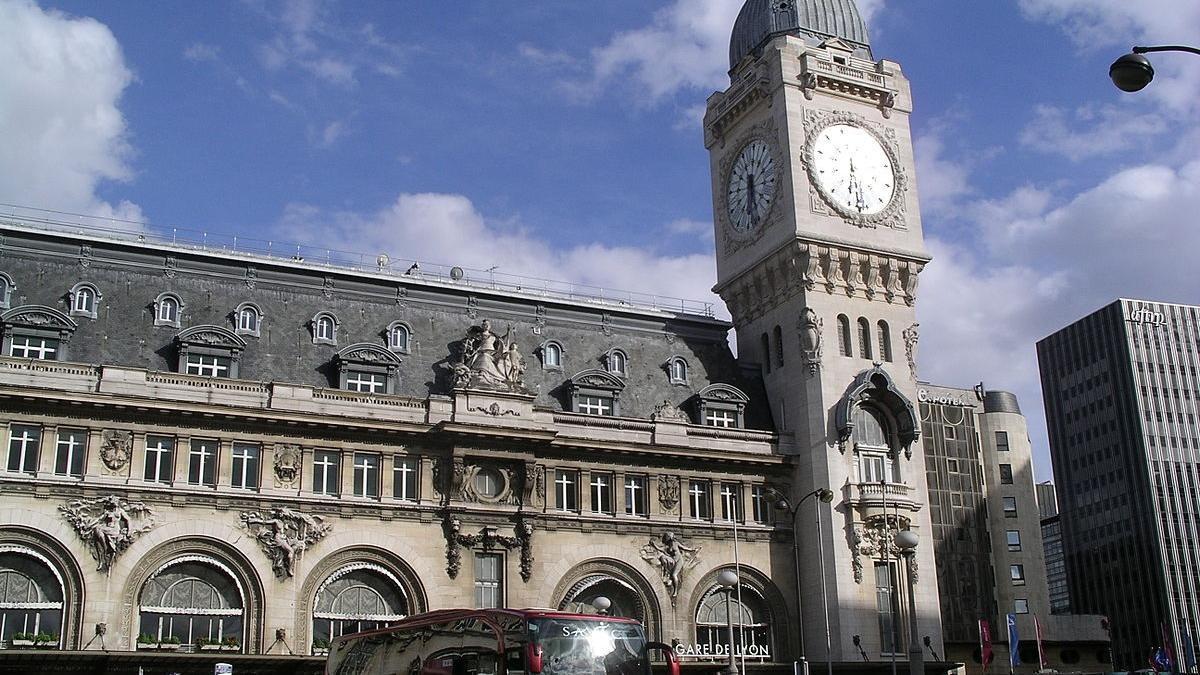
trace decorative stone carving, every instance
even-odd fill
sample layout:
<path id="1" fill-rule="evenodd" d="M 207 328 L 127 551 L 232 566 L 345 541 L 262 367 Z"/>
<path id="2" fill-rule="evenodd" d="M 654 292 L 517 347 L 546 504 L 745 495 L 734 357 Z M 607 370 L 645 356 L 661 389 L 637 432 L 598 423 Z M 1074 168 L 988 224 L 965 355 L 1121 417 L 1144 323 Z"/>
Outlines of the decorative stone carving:
<path id="1" fill-rule="evenodd" d="M 908 528 L 909 521 L 902 517 L 890 515 L 884 517 L 878 516 L 865 523 L 855 524 L 852 529 L 852 565 L 855 582 L 862 584 L 864 576 L 864 565 L 861 558 L 865 557 L 872 560 L 899 559 L 902 555 L 900 548 L 895 543 L 895 537 L 900 530 Z M 914 584 L 918 581 L 918 566 L 915 557 L 909 559 L 910 565 L 909 573 Z"/>
<path id="2" fill-rule="evenodd" d="M 164 267 L 164 275 L 168 278 L 175 278 L 177 275 L 178 262 L 174 256 L 169 256 L 165 258 Z"/>
<path id="3" fill-rule="evenodd" d="M 514 339 L 510 327 L 503 337 L 492 332 L 490 322 L 485 319 L 480 326 L 472 326 L 461 344 L 461 353 L 457 361 L 451 364 L 455 388 L 471 388 L 528 394 L 523 381 L 525 364 Z"/>
<path id="4" fill-rule="evenodd" d="M 668 475 L 659 476 L 658 485 L 658 494 L 660 505 L 667 511 L 673 510 L 679 502 L 680 496 L 680 482 L 678 476 Z"/>
<path id="5" fill-rule="evenodd" d="M 279 444 L 275 446 L 274 465 L 275 476 L 280 487 L 293 485 L 299 476 L 302 459 L 301 449 L 298 445 L 290 444 Z"/>
<path id="6" fill-rule="evenodd" d="M 808 366 L 810 374 L 815 374 L 821 365 L 822 353 L 822 340 L 823 320 L 811 307 L 804 307 L 800 319 L 800 330 L 802 350 L 802 360 Z"/>
<path id="7" fill-rule="evenodd" d="M 917 351 L 919 339 L 919 323 L 914 323 L 902 332 L 902 336 L 905 346 L 906 356 L 911 376 L 914 381 L 917 379 Z"/>
<path id="8" fill-rule="evenodd" d="M 467 312 L 469 317 L 473 319 L 477 318 L 478 314 L 478 300 L 476 296 L 472 295 L 467 298 Z"/>
<path id="9" fill-rule="evenodd" d="M 518 520 L 514 527 L 514 536 L 501 536 L 497 528 L 492 526 L 483 526 L 477 534 L 461 534 L 462 524 L 459 518 L 448 513 L 443 517 L 443 530 L 446 541 L 447 574 L 452 579 L 456 578 L 461 568 L 461 546 L 489 551 L 498 548 L 509 550 L 520 548 L 520 573 L 524 582 L 528 582 L 532 576 L 532 567 L 534 560 L 532 544 L 533 525 L 523 518 Z"/>
<path id="10" fill-rule="evenodd" d="M 141 535 L 154 527 L 153 512 L 142 502 L 131 502 L 119 497 L 111 495 L 90 499 L 76 499 L 58 507 L 65 519 L 70 523 L 87 546 L 97 563 L 97 571 L 108 572 L 117 556 L 125 550 Z M 141 520 L 140 524 L 135 524 L 135 519 Z"/>
<path id="11" fill-rule="evenodd" d="M 658 538 L 652 538 L 640 550 L 640 556 L 652 566 L 658 568 L 661 575 L 662 582 L 675 606 L 683 575 L 698 564 L 701 546 L 692 547 L 684 544 L 674 532 L 667 531 Z"/>
<path id="12" fill-rule="evenodd" d="M 306 550 L 323 538 L 332 530 L 332 526 L 324 523 L 322 517 L 304 514 L 287 507 L 276 507 L 265 513 L 254 511 L 242 512 L 240 517 L 244 527 L 257 539 L 263 551 L 271 561 L 276 577 L 282 579 L 294 576 L 296 559 Z"/>
<path id="13" fill-rule="evenodd" d="M 651 421 L 662 421 L 684 423 L 689 422 L 687 414 L 669 400 L 664 399 L 664 401 L 656 406 L 651 416 Z"/>
<path id="14" fill-rule="evenodd" d="M 80 248 L 80 252 L 78 260 L 80 267 L 87 268 L 89 267 L 92 261 L 93 251 L 91 244 L 82 244 Z"/>
<path id="15" fill-rule="evenodd" d="M 246 286 L 251 289 L 255 288 L 257 280 L 257 269 L 253 267 L 247 267 L 245 282 Z"/>
<path id="16" fill-rule="evenodd" d="M 114 472 L 122 470 L 131 459 L 133 447 L 133 436 L 131 432 L 119 430 L 103 430 L 101 438 L 100 456 L 103 463 L 109 470 Z"/>
<path id="17" fill-rule="evenodd" d="M 402 308 L 406 307 L 406 303 L 408 296 L 408 289 L 404 287 L 397 287 L 395 299 L 395 306 Z"/>
<path id="18" fill-rule="evenodd" d="M 333 297 L 334 279 L 330 276 L 324 276 L 323 283 L 322 294 L 327 300 L 331 300 Z"/>
<path id="19" fill-rule="evenodd" d="M 468 412 L 479 412 L 493 417 L 512 416 L 522 416 L 519 411 L 511 409 L 501 409 L 498 403 L 493 402 L 488 406 L 477 406 L 468 408 Z"/>
<path id="20" fill-rule="evenodd" d="M 525 461 L 522 483 L 522 504 L 537 508 L 544 507 L 546 490 L 546 466 Z"/>

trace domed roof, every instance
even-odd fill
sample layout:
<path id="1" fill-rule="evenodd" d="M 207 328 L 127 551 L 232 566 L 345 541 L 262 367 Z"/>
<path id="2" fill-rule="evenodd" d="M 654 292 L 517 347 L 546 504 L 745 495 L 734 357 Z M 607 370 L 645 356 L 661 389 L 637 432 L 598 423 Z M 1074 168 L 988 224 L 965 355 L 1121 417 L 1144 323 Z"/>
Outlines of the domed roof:
<path id="1" fill-rule="evenodd" d="M 730 65 L 731 69 L 769 38 L 785 33 L 822 40 L 831 37 L 836 37 L 870 52 L 869 38 L 865 23 L 853 0 L 746 0 L 735 22 L 730 41 Z"/>

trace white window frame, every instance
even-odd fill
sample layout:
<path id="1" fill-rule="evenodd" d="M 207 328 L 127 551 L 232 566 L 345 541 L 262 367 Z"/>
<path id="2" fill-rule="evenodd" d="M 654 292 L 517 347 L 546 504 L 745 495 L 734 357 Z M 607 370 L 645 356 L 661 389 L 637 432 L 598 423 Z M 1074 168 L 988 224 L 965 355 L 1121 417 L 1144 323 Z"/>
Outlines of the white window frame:
<path id="1" fill-rule="evenodd" d="M 234 315 L 235 334 L 257 337 L 261 336 L 265 316 L 261 309 L 254 303 L 248 302 L 243 302 L 236 307 Z M 247 317 L 252 317 L 252 320 L 248 320 Z"/>
<path id="2" fill-rule="evenodd" d="M 39 452 L 43 431 L 40 426 L 28 424 L 10 424 L 8 450 L 5 467 L 10 473 L 36 474 L 39 462 Z M 14 434 L 14 428 L 21 427 L 22 434 L 19 439 Z M 13 467 L 14 452 L 17 453 L 17 461 Z M 15 444 L 19 441 L 21 449 L 15 450 Z M 34 430 L 33 436 L 29 435 L 30 430 Z"/>
<path id="3" fill-rule="evenodd" d="M 419 501 L 420 475 L 420 458 L 415 456 L 395 455 L 393 459 L 393 498 L 399 501 L 414 502 Z M 411 479 L 411 490 L 409 485 Z"/>
<path id="4" fill-rule="evenodd" d="M 620 349 L 614 348 L 609 351 L 606 356 L 606 366 L 609 373 L 621 377 L 626 377 L 628 374 L 628 357 L 624 351 Z"/>
<path id="5" fill-rule="evenodd" d="M 193 486 L 216 487 L 218 479 L 217 475 L 220 447 L 219 440 L 204 438 L 192 438 L 189 445 L 188 462 L 188 484 Z M 192 459 L 198 459 L 196 475 L 192 474 Z M 206 472 L 209 477 L 206 481 Z"/>
<path id="6" fill-rule="evenodd" d="M 743 522 L 741 504 L 741 483 L 723 482 L 720 485 L 721 509 L 721 518 L 722 522 Z"/>
<path id="7" fill-rule="evenodd" d="M 55 462 L 54 475 L 82 478 L 86 467 L 86 455 L 88 436 L 86 429 L 61 427 L 56 430 Z M 75 441 L 76 434 L 82 436 L 82 442 Z M 76 464 L 80 465 L 77 472 L 71 469 Z M 65 471 L 59 471 L 60 464 L 65 465 Z M 65 452 L 65 462 L 59 462 Z"/>
<path id="8" fill-rule="evenodd" d="M 169 436 L 147 435 L 145 439 L 145 463 L 143 475 L 143 479 L 147 482 L 171 484 L 174 478 L 174 455 L 177 444 L 176 438 Z M 156 441 L 155 445 L 151 445 L 152 439 Z M 149 471 L 152 466 L 154 471 Z"/>
<path id="9" fill-rule="evenodd" d="M 312 340 L 313 344 L 320 344 L 337 345 L 338 335 L 339 322 L 335 315 L 325 310 L 314 315 L 310 322 Z"/>
<path id="10" fill-rule="evenodd" d="M 719 428 L 738 428 L 738 413 L 734 410 L 708 408 L 705 412 L 704 425 Z"/>
<path id="11" fill-rule="evenodd" d="M 711 521 L 713 516 L 712 491 L 711 482 L 703 479 L 691 479 L 689 483 L 688 491 L 689 515 L 692 520 L 701 521 Z"/>
<path id="12" fill-rule="evenodd" d="M 555 491 L 555 511 L 577 513 L 579 509 L 579 471 L 571 469 L 556 469 L 554 485 Z"/>
<path id="13" fill-rule="evenodd" d="M 39 360 L 58 360 L 61 346 L 61 340 L 54 338 L 42 336 L 17 334 L 12 336 L 9 352 L 9 356 L 13 358 L 27 358 Z M 18 340 L 24 341 L 22 345 L 18 345 Z M 19 348 L 23 353 L 17 354 Z"/>
<path id="14" fill-rule="evenodd" d="M 388 325 L 387 336 L 389 349 L 394 352 L 407 354 L 411 352 L 413 336 L 411 328 L 405 322 L 399 321 L 395 321 Z M 397 339 L 397 335 L 403 335 L 403 341 Z"/>
<path id="15" fill-rule="evenodd" d="M 16 290 L 17 286 L 10 275 L 4 272 L 0 272 L 0 308 L 6 309 L 11 306 L 11 301 L 12 291 Z"/>
<path id="16" fill-rule="evenodd" d="M 230 377 L 232 366 L 232 358 L 216 354 L 188 353 L 185 358 L 184 373 L 186 374 L 212 378 Z"/>
<path id="17" fill-rule="evenodd" d="M 346 390 L 359 393 L 380 394 L 387 394 L 387 375 L 383 373 L 349 369 L 346 375 Z"/>
<path id="18" fill-rule="evenodd" d="M 360 498 L 373 499 L 379 499 L 381 477 L 381 459 L 379 453 L 365 452 L 354 452 L 353 457 L 353 495 Z"/>
<path id="19" fill-rule="evenodd" d="M 494 552 L 474 551 L 475 576 L 474 587 L 475 604 L 483 608 L 504 607 L 505 558 L 503 553 Z M 481 576 L 482 567 L 481 562 L 486 559 L 495 560 L 496 578 L 485 578 Z"/>
<path id="20" fill-rule="evenodd" d="M 165 292 L 160 294 L 155 300 L 154 307 L 155 316 L 154 321 L 154 326 L 165 326 L 177 328 L 181 327 L 181 318 L 184 304 L 181 299 L 177 294 L 169 292 Z M 164 316 L 164 313 L 167 308 L 173 308 L 173 316 Z"/>
<path id="21" fill-rule="evenodd" d="M 565 359 L 565 351 L 561 343 L 555 340 L 546 340 L 539 348 L 539 353 L 543 368 L 547 370 L 563 370 Z"/>
<path id="22" fill-rule="evenodd" d="M 674 385 L 688 385 L 690 368 L 687 360 L 680 356 L 673 356 L 667 361 L 666 365 L 670 383 Z"/>
<path id="23" fill-rule="evenodd" d="M 613 474 L 606 472 L 590 472 L 590 480 L 591 512 L 595 514 L 611 515 L 615 512 L 613 488 L 614 478 Z"/>
<path id="24" fill-rule="evenodd" d="M 251 490 L 256 490 L 260 487 L 261 464 L 262 453 L 261 446 L 253 443 L 235 442 L 232 449 L 231 458 L 231 469 L 230 484 L 232 488 Z"/>
<path id="25" fill-rule="evenodd" d="M 327 496 L 338 496 L 340 492 L 342 453 L 336 450 L 319 449 L 314 451 L 313 460 L 313 470 L 312 493 Z M 320 482 L 320 489 L 318 489 L 318 478 Z"/>
<path id="26" fill-rule="evenodd" d="M 625 513 L 632 516 L 645 517 L 649 516 L 648 509 L 649 496 L 648 491 L 649 482 L 647 475 L 637 474 L 627 474 L 624 479 L 625 501 Z"/>
<path id="27" fill-rule="evenodd" d="M 613 416 L 615 413 L 615 405 L 612 397 L 601 396 L 592 394 L 579 395 L 576 400 L 576 412 L 584 414 L 603 416 Z"/>
<path id="28" fill-rule="evenodd" d="M 97 318 L 99 303 L 103 296 L 97 287 L 89 282 L 79 282 L 69 290 L 70 310 L 69 314 L 73 316 L 82 316 L 93 319 Z"/>

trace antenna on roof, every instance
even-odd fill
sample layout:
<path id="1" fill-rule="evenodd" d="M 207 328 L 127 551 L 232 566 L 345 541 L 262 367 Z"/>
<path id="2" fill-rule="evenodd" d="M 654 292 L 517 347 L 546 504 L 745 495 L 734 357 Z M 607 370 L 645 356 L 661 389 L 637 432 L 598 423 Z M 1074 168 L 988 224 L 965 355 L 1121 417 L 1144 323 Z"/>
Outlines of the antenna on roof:
<path id="1" fill-rule="evenodd" d="M 456 266 L 451 268 L 450 273 L 450 278 L 454 281 L 458 281 L 464 278 L 464 270 L 460 267 Z"/>
<path id="2" fill-rule="evenodd" d="M 385 253 L 381 253 L 377 258 L 377 262 L 378 268 L 382 270 L 385 267 L 390 264 L 390 257 Z"/>

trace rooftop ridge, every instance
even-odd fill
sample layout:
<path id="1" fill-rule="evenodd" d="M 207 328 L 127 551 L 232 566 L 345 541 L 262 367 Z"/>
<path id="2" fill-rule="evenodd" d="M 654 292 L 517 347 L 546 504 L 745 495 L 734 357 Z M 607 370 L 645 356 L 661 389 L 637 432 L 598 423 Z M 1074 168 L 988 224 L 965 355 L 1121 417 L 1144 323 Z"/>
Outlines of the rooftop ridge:
<path id="1" fill-rule="evenodd" d="M 148 223 L 0 203 L 0 225 L 18 230 L 128 245 L 150 247 L 236 259 L 261 261 L 276 265 L 330 270 L 400 280 L 413 285 L 470 290 L 537 301 L 560 301 L 619 311 L 656 314 L 685 319 L 704 319 L 725 323 L 715 316 L 713 303 L 498 272 L 495 268 L 484 270 L 404 259 L 393 259 L 385 253 L 372 254 L 237 236 L 211 235 L 205 231 L 171 226 L 169 234 Z"/>

